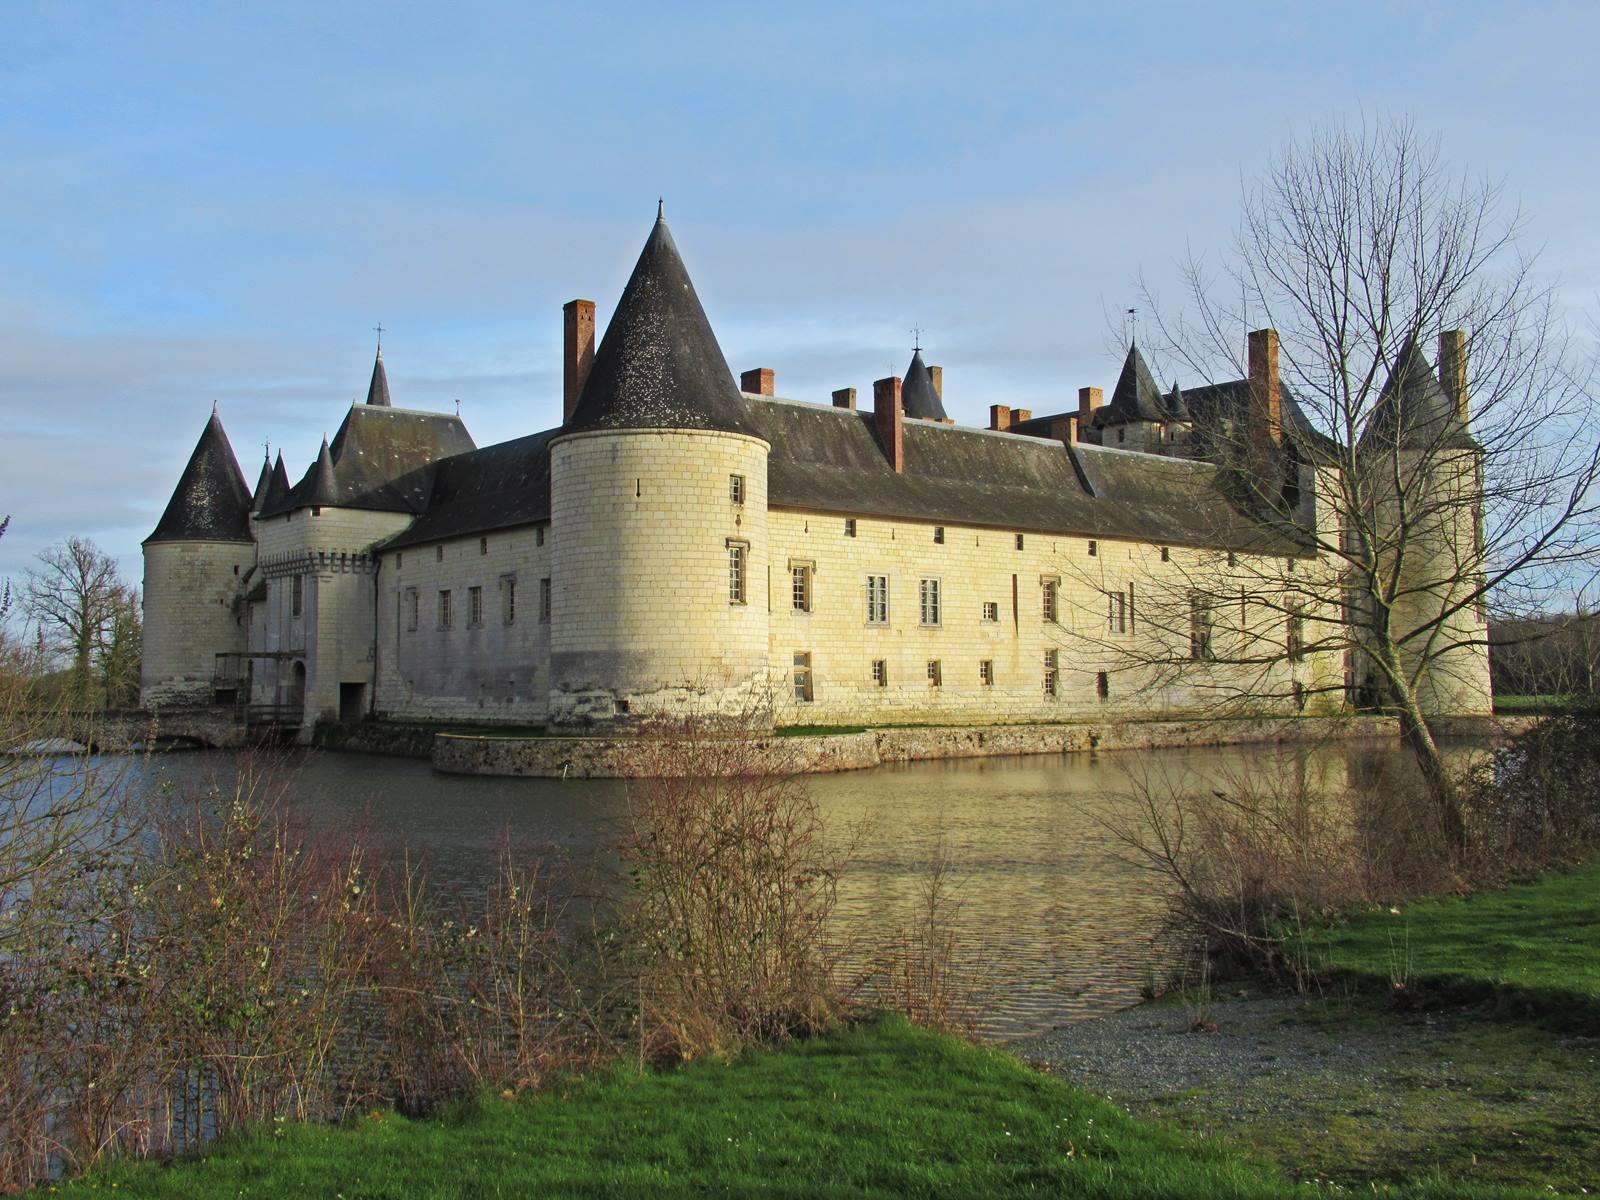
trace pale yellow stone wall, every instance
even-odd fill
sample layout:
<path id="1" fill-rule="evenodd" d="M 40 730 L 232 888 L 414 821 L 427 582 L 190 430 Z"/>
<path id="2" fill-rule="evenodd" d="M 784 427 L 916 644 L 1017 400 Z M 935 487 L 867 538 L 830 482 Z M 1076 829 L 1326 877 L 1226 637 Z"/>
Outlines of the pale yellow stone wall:
<path id="1" fill-rule="evenodd" d="M 577 728 L 593 721 L 687 713 L 760 714 L 767 710 L 767 569 L 769 558 L 765 441 L 740 435 L 704 431 L 635 430 L 581 433 L 558 439 L 551 449 L 554 604 L 551 652 L 551 722 Z M 745 546 L 745 597 L 730 602 L 729 542 Z M 731 499 L 730 476 L 743 478 L 743 503 Z"/>
<path id="2" fill-rule="evenodd" d="M 243 614 L 235 611 L 233 602 L 239 580 L 256 561 L 256 547 L 248 543 L 216 542 L 151 542 L 144 547 L 143 611 L 143 641 L 141 675 L 141 703 L 146 707 L 211 702 L 217 653 L 243 651 L 246 639 Z"/>
<path id="3" fill-rule="evenodd" d="M 771 513 L 771 669 L 781 723 L 968 722 L 1033 721 L 1119 715 L 1208 714 L 1229 708 L 1263 712 L 1296 712 L 1296 689 L 1337 688 L 1342 669 L 1336 655 L 1307 655 L 1299 662 L 1284 661 L 1287 617 L 1282 604 L 1247 604 L 1244 622 L 1222 600 L 1235 592 L 1226 553 L 1183 548 L 1127 542 L 1089 537 L 858 517 L 851 537 L 840 515 L 781 510 Z M 1189 662 L 1191 590 L 1213 598 L 1212 626 L 1219 662 Z M 888 576 L 889 621 L 881 626 L 868 621 L 868 575 Z M 921 581 L 938 580 L 942 612 L 937 626 L 921 620 Z M 811 611 L 798 610 L 792 598 L 793 569 L 812 570 Z M 810 655 L 811 700 L 797 698 L 795 655 Z M 1057 585 L 1056 620 L 1045 617 L 1045 582 Z M 1054 696 L 1044 685 L 1053 651 L 1057 675 Z M 881 686 L 873 677 L 873 660 L 882 660 L 887 678 Z M 1239 653 L 1239 642 L 1254 637 L 1257 654 Z M 1267 567 L 1250 562 L 1253 579 L 1267 578 Z M 982 662 L 992 663 L 992 684 L 983 681 Z M 929 662 L 938 662 L 939 684 L 931 682 Z M 1106 674 L 1107 696 L 1098 691 L 1101 672 Z M 986 619 L 985 604 L 993 605 L 996 619 Z"/>
<path id="4" fill-rule="evenodd" d="M 546 523 L 414 546 L 384 554 L 379 578 L 378 640 L 378 711 L 387 716 L 426 720 L 481 720 L 538 724 L 545 719 L 548 707 L 550 621 L 541 616 L 541 580 L 551 578 L 552 535 Z M 440 627 L 439 592 L 451 591 L 451 628 Z M 472 587 L 481 588 L 481 622 L 471 621 L 470 596 Z M 411 595 L 416 596 L 416 627 L 411 622 Z M 508 583 L 513 606 L 508 615 Z"/>

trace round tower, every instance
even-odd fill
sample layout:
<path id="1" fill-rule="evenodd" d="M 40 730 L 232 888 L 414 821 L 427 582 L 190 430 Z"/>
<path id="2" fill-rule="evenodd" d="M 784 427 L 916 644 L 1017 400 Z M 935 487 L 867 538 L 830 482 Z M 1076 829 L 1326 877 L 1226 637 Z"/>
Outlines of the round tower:
<path id="1" fill-rule="evenodd" d="M 749 431 L 742 400 L 664 221 L 659 217 L 595 356 L 570 419 L 551 447 L 551 726 L 564 729 L 599 729 L 665 718 L 705 718 L 770 728 L 772 704 L 768 667 L 767 443 Z"/>
<path id="2" fill-rule="evenodd" d="M 250 526 L 252 498 L 215 409 L 154 532 L 143 543 L 144 566 L 141 701 L 146 708 L 214 702 L 220 689 L 235 689 L 243 695 L 242 658 L 218 660 L 218 654 L 243 655 L 246 634 L 234 601 L 240 579 L 255 563 L 255 547 Z"/>

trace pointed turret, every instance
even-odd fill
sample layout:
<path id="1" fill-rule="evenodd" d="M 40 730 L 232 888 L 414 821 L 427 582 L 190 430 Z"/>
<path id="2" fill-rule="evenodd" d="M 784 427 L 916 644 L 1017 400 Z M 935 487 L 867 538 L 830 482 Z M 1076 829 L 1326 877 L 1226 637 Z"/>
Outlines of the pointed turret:
<path id="1" fill-rule="evenodd" d="M 162 517 L 146 542 L 177 541 L 250 541 L 251 494 L 214 408 Z"/>
<path id="2" fill-rule="evenodd" d="M 1165 399 L 1165 405 L 1169 420 L 1182 423 L 1191 423 L 1192 419 L 1182 392 L 1175 381 L 1171 390 Z"/>
<path id="3" fill-rule="evenodd" d="M 1395 364 L 1375 406 L 1361 441 L 1362 445 L 1393 444 L 1414 448 L 1480 449 L 1460 416 L 1456 404 L 1446 393 L 1413 336 L 1407 339 L 1396 356 Z"/>
<path id="4" fill-rule="evenodd" d="M 297 498 L 301 505 L 329 506 L 338 505 L 339 495 L 334 469 L 334 462 L 326 435 L 322 442 L 316 462 L 312 467 L 303 486 L 304 494 Z"/>
<path id="5" fill-rule="evenodd" d="M 658 209 L 658 217 L 596 353 L 568 427 L 570 431 L 601 429 L 642 428 L 706 429 L 746 433 L 743 401 L 666 224 Z"/>
<path id="6" fill-rule="evenodd" d="M 252 494 L 251 505 L 251 512 L 258 515 L 265 506 L 270 490 L 273 472 L 270 456 L 264 454 L 263 462 L 256 486 Z"/>
<path id="7" fill-rule="evenodd" d="M 392 405 L 380 346 L 377 351 L 366 400 L 367 405 L 388 407 Z"/>
<path id="8" fill-rule="evenodd" d="M 913 358 L 907 370 L 902 387 L 902 403 L 904 416 L 943 422 L 947 419 L 941 398 L 918 348 L 914 352 Z"/>
<path id="9" fill-rule="evenodd" d="M 1125 424 L 1137 421 L 1161 422 L 1167 420 L 1166 406 L 1157 384 L 1136 344 L 1131 342 L 1128 353 L 1110 402 L 1100 410 L 1095 422 L 1097 426 Z"/>
<path id="10" fill-rule="evenodd" d="M 258 511 L 266 513 L 283 504 L 290 496 L 292 489 L 280 449 L 273 466 L 271 477 L 266 495 Z"/>

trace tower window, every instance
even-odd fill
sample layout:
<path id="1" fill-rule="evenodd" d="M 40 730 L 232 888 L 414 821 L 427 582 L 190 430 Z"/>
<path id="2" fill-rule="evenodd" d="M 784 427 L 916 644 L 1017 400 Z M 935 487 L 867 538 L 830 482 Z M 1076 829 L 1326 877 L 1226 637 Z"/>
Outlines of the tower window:
<path id="1" fill-rule="evenodd" d="M 1160 560 L 1163 562 L 1170 562 L 1170 548 L 1166 546 L 1162 546 L 1160 549 Z"/>
<path id="2" fill-rule="evenodd" d="M 942 665 L 940 660 L 927 660 L 927 677 L 930 687 L 938 688 L 942 686 Z"/>
<path id="3" fill-rule="evenodd" d="M 812 567 L 808 564 L 796 564 L 791 566 L 791 580 L 792 606 L 795 611 L 810 612 L 812 607 Z"/>
<path id="4" fill-rule="evenodd" d="M 729 490 L 731 503 L 735 505 L 743 505 L 745 501 L 745 476 L 738 474 L 732 474 L 729 478 Z"/>
<path id="5" fill-rule="evenodd" d="M 551 579 L 547 577 L 542 577 L 539 584 L 539 622 L 547 623 L 551 620 L 552 608 L 552 592 Z"/>
<path id="6" fill-rule="evenodd" d="M 845 536 L 853 538 L 857 536 L 857 522 L 855 518 L 846 518 L 844 530 Z"/>
<path id="7" fill-rule="evenodd" d="M 420 597 L 418 589 L 409 587 L 405 592 L 404 606 L 408 631 L 414 632 L 418 629 L 419 623 Z"/>
<path id="8" fill-rule="evenodd" d="M 1097 556 L 1098 544 L 1094 539 L 1087 542 L 1087 550 L 1088 556 L 1093 557 Z"/>
<path id="9" fill-rule="evenodd" d="M 1018 532 L 1015 536 L 1015 549 L 1019 551 L 1024 550 L 1025 539 L 1024 535 Z"/>
<path id="10" fill-rule="evenodd" d="M 469 598 L 468 627 L 478 627 L 482 625 L 482 586 L 472 586 L 468 588 Z"/>
<path id="11" fill-rule="evenodd" d="M 1291 610 L 1287 617 L 1286 648 L 1290 662 L 1298 662 L 1303 660 L 1305 651 L 1304 640 L 1304 619 L 1297 610 Z"/>
<path id="12" fill-rule="evenodd" d="M 1098 699 L 1105 700 L 1109 698 L 1109 674 L 1105 671 L 1099 671 L 1096 677 L 1096 691 Z"/>
<path id="13" fill-rule="evenodd" d="M 397 551 L 395 558 L 395 566 L 397 571 L 403 567 L 403 553 Z"/>
<path id="14" fill-rule="evenodd" d="M 503 623 L 509 626 L 515 622 L 516 610 L 516 578 L 514 574 L 509 574 L 501 576 Z"/>
<path id="15" fill-rule="evenodd" d="M 545 544 L 546 536 L 546 527 L 542 525 L 538 525 L 535 530 L 536 545 L 541 547 Z"/>
<path id="16" fill-rule="evenodd" d="M 1045 697 L 1053 699 L 1057 696 L 1058 682 L 1058 650 L 1050 649 L 1044 654 L 1043 693 Z"/>
<path id="17" fill-rule="evenodd" d="M 980 684 L 985 687 L 992 687 L 994 683 L 994 669 L 993 660 L 980 660 L 979 666 Z"/>
<path id="18" fill-rule="evenodd" d="M 728 570 L 729 604 L 742 604 L 747 603 L 746 572 L 747 545 L 742 542 L 729 541 L 727 545 L 728 553 Z"/>
<path id="19" fill-rule="evenodd" d="M 983 602 L 982 607 L 982 621 L 986 623 L 998 623 L 998 602 Z"/>
<path id="20" fill-rule="evenodd" d="M 873 683 L 880 688 L 886 686 L 887 680 L 886 659 L 874 659 L 871 663 L 871 678 Z"/>
<path id="21" fill-rule="evenodd" d="M 436 545 L 436 562 L 442 562 L 444 557 L 444 548 L 442 544 Z"/>
<path id="22" fill-rule="evenodd" d="M 945 527 L 941 526 L 936 526 L 933 535 L 933 540 L 935 544 L 943 544 L 945 541 Z"/>
<path id="23" fill-rule="evenodd" d="M 1127 596 L 1120 591 L 1108 593 L 1108 632 L 1120 634 L 1127 632 L 1128 625 L 1127 614 Z"/>
<path id="24" fill-rule="evenodd" d="M 439 590 L 438 595 L 438 629 L 447 630 L 452 627 L 452 594 L 450 590 Z"/>
<path id="25" fill-rule="evenodd" d="M 1209 597 L 1197 592 L 1190 595 L 1190 659 L 1209 661 L 1214 658 L 1212 643 L 1213 632 L 1211 602 Z"/>
<path id="26" fill-rule="evenodd" d="M 1045 622 L 1053 624 L 1059 621 L 1059 581 L 1054 579 L 1042 580 L 1042 617 Z"/>
<path id="27" fill-rule="evenodd" d="M 488 539 L 485 537 L 480 537 L 479 542 L 479 549 L 480 555 L 487 555 L 488 551 Z"/>
<path id="28" fill-rule="evenodd" d="M 297 574 L 292 579 L 291 615 L 297 617 L 303 615 L 304 597 L 304 575 Z"/>

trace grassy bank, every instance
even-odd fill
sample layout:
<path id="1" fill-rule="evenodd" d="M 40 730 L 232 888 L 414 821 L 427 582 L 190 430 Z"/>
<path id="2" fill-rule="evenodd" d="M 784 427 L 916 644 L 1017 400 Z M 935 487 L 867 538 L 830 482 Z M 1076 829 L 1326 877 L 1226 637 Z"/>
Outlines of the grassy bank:
<path id="1" fill-rule="evenodd" d="M 1318 926 L 1291 939 L 1290 950 L 1314 968 L 1324 968 L 1392 986 L 1398 991 L 1420 990 L 1459 999 L 1497 998 L 1507 1003 L 1525 1005 L 1561 1023 L 1584 1029 L 1600 1027 L 1600 863 L 1473 896 L 1426 901 L 1358 913 L 1345 922 Z"/>
<path id="2" fill-rule="evenodd" d="M 1011 1056 L 914 1029 L 896 1018 L 771 1051 L 752 1052 L 730 1063 L 704 1061 L 669 1073 L 615 1073 L 560 1094 L 463 1106 L 430 1121 L 375 1115 L 346 1130 L 288 1125 L 272 1134 L 232 1140 L 207 1158 L 168 1169 L 151 1163 L 115 1168 L 61 1188 L 68 1195 L 104 1190 L 135 1197 L 278 1197 L 683 1196 L 717 1194 L 806 1197 L 915 1196 L 1269 1197 L 1320 1193 L 1206 1139 L 1130 1118 L 1114 1106 L 1021 1065 Z M 1541 1194 L 1419 1181 L 1391 1195 L 1500 1197 Z"/>

